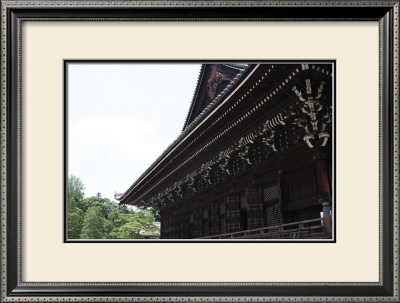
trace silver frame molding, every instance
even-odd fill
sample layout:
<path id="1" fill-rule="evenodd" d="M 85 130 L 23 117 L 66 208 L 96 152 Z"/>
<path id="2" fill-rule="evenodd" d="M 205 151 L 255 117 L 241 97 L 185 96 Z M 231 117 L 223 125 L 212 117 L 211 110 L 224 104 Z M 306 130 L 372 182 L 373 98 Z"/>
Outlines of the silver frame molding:
<path id="1" fill-rule="evenodd" d="M 1 1 L 1 96 L 0 185 L 1 241 L 0 302 L 161 302 L 293 302 L 302 301 L 309 302 L 399 302 L 399 118 L 399 0 L 390 1 L 238 1 L 145 1 L 36 1 Z M 260 21 L 276 20 L 283 21 L 375 21 L 380 23 L 380 177 L 380 272 L 380 281 L 375 283 L 354 282 L 350 283 L 240 283 L 193 283 L 189 282 L 139 283 L 60 283 L 56 282 L 32 283 L 22 281 L 21 274 L 22 255 L 21 250 L 21 157 L 22 153 L 21 140 L 21 23 L 28 20 L 33 21 L 102 21 L 115 20 L 172 21 L 176 20 L 191 21 L 241 21 L 245 20 Z"/>

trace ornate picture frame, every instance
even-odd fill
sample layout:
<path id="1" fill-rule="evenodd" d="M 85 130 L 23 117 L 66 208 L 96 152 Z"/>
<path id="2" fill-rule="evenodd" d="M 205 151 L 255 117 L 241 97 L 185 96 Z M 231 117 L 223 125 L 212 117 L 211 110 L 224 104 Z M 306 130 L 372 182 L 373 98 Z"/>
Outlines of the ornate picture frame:
<path id="1" fill-rule="evenodd" d="M 1 259 L 1 302 L 23 301 L 38 302 L 149 302 L 158 301 L 197 302 L 314 301 L 399 302 L 398 250 L 399 242 L 399 183 L 398 140 L 399 118 L 399 1 L 171 1 L 1 1 L 1 81 Z M 22 92 L 24 70 L 21 52 L 24 41 L 22 26 L 27 21 L 53 22 L 92 21 L 103 23 L 109 21 L 139 22 L 196 21 L 240 22 L 245 21 L 263 22 L 274 21 L 285 22 L 289 21 L 328 22 L 342 21 L 379 23 L 379 127 L 379 172 L 379 281 L 360 281 L 274 282 L 246 281 L 191 281 L 133 282 L 27 281 L 23 276 L 24 260 L 23 234 L 26 230 L 23 225 L 24 177 L 22 173 L 24 165 L 24 126 L 22 122 L 26 110 Z"/>

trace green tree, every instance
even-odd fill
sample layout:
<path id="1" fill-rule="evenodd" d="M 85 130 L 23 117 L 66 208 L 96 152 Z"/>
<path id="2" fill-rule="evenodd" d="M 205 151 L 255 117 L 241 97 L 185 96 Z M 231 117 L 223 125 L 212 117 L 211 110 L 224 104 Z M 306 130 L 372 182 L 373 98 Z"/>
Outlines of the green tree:
<path id="1" fill-rule="evenodd" d="M 118 207 L 117 208 L 112 210 L 108 215 L 108 219 L 112 225 L 112 229 L 109 234 L 109 238 L 114 239 L 120 238 L 119 237 L 119 228 L 130 221 L 134 213 L 132 209 L 129 208 L 125 205 L 118 205 Z"/>
<path id="2" fill-rule="evenodd" d="M 88 208 L 85 214 L 83 226 L 81 235 L 80 239 L 101 239 L 106 238 L 107 234 L 106 231 L 107 225 L 107 221 L 102 214 L 99 206 L 93 206 Z"/>
<path id="3" fill-rule="evenodd" d="M 68 185 L 67 183 L 68 189 L 68 203 L 80 208 L 80 203 L 84 196 L 84 193 L 85 187 L 83 183 L 80 179 L 80 178 L 73 175 L 71 175 L 68 180 Z M 83 209 L 81 210 L 85 211 L 87 210 Z"/>
<path id="4" fill-rule="evenodd" d="M 109 220 L 105 219 L 104 222 L 104 237 L 105 239 L 109 239 L 111 238 L 110 234 L 112 233 L 113 229 L 113 225 Z"/>
<path id="5" fill-rule="evenodd" d="M 115 221 L 115 228 L 112 233 L 114 237 L 122 239 L 142 239 L 146 237 L 155 238 L 159 238 L 160 231 L 158 226 L 154 224 L 155 219 L 153 214 L 151 211 L 140 209 L 132 215 L 128 214 L 121 214 L 118 220 Z"/>
<path id="6" fill-rule="evenodd" d="M 84 220 L 84 214 L 82 210 L 76 207 L 69 207 L 68 210 L 68 239 L 79 239 L 81 234 Z"/>
<path id="7" fill-rule="evenodd" d="M 134 214 L 134 212 L 132 208 L 133 207 L 128 207 L 127 205 L 123 204 L 119 204 L 118 207 L 118 211 L 123 214 Z"/>
<path id="8" fill-rule="evenodd" d="M 155 238 L 159 238 L 159 226 L 153 223 L 159 220 L 158 214 L 152 209 L 135 211 L 132 207 L 125 205 L 119 205 L 107 198 L 103 198 L 99 192 L 95 196 L 84 198 L 84 193 L 85 187 L 82 181 L 77 177 L 72 174 L 68 180 L 68 211 L 67 215 L 68 223 L 68 239 L 103 239 L 107 238 L 118 239 L 134 239 L 148 237 Z"/>
<path id="9" fill-rule="evenodd" d="M 100 208 L 102 215 L 107 219 L 109 219 L 109 214 L 113 212 L 118 210 L 118 204 L 114 202 L 107 198 L 102 198 L 100 194 L 96 194 L 98 195 L 90 197 L 84 199 L 81 201 L 82 209 L 85 211 L 91 207 L 92 207 L 96 206 Z"/>
<path id="10" fill-rule="evenodd" d="M 85 188 L 82 181 L 78 177 L 71 175 L 68 180 L 67 186 L 68 194 L 67 217 L 68 223 L 68 239 L 79 239 L 81 232 L 83 224 L 84 217 L 84 213 L 82 209 L 78 208 L 79 207 L 84 196 L 84 190 Z"/>

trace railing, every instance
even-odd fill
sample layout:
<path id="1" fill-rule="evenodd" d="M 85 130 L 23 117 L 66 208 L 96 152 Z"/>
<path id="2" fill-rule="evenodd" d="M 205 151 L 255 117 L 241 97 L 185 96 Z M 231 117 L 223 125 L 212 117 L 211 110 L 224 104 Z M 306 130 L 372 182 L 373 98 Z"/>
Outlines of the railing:
<path id="1" fill-rule="evenodd" d="M 222 234 L 213 236 L 203 237 L 199 239 L 229 239 L 233 238 L 240 239 L 240 238 L 245 239 L 297 239 L 303 236 L 308 235 L 315 235 L 324 236 L 324 231 L 323 218 L 318 218 L 314 219 L 283 224 L 275 226 L 266 227 L 255 229 Z"/>

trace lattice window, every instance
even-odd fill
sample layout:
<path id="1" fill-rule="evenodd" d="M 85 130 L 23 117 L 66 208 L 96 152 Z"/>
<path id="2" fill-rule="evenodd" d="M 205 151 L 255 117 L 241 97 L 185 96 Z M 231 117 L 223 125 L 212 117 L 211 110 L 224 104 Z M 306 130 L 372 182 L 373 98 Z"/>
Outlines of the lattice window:
<path id="1" fill-rule="evenodd" d="M 264 208 L 264 212 L 265 226 L 267 227 L 274 226 L 282 224 L 281 214 L 280 195 L 279 187 L 278 183 L 273 183 L 264 187 L 263 192 Z"/>
<path id="2" fill-rule="evenodd" d="M 278 184 L 276 183 L 268 185 L 264 189 L 264 202 L 268 202 L 280 199 L 279 188 Z"/>
<path id="3" fill-rule="evenodd" d="M 265 210 L 265 214 L 266 222 L 265 226 L 269 227 L 272 226 L 276 226 L 282 224 L 281 217 L 281 208 L 279 203 L 277 203 L 275 204 L 266 206 Z"/>

